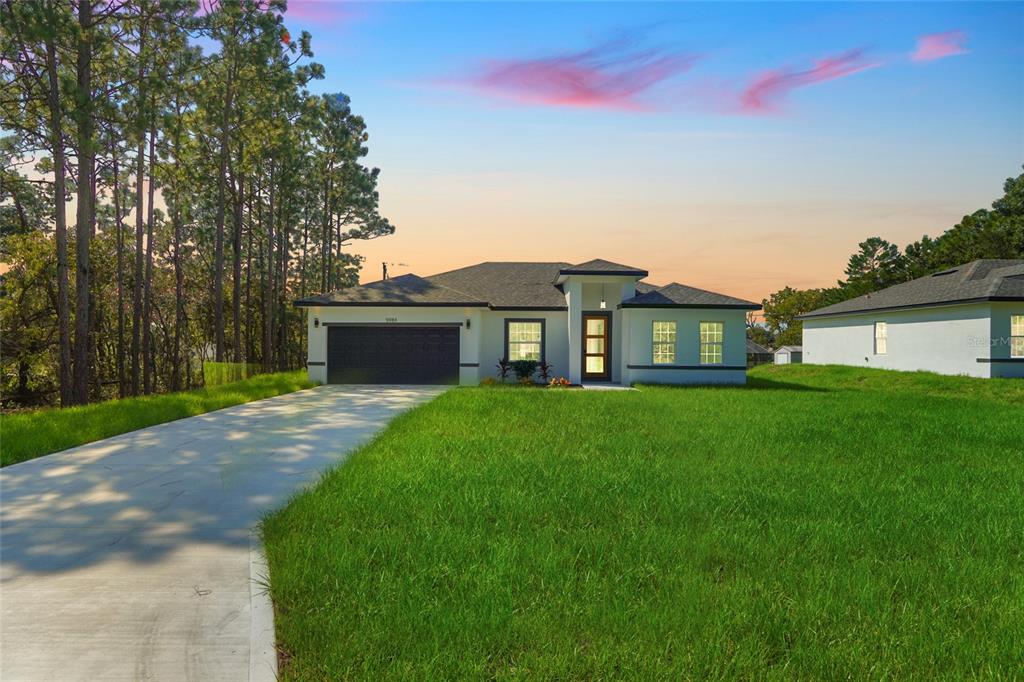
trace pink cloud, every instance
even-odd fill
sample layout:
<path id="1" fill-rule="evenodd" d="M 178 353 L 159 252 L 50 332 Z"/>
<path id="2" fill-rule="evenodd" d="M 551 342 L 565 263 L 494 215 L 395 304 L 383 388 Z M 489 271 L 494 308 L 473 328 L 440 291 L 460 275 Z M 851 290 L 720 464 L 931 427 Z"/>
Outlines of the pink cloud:
<path id="1" fill-rule="evenodd" d="M 740 95 L 739 108 L 742 113 L 761 114 L 776 111 L 781 103 L 791 91 L 814 84 L 844 77 L 881 65 L 881 63 L 866 60 L 862 49 L 854 49 L 841 54 L 825 57 L 815 61 L 811 68 L 802 70 L 787 67 L 763 72 L 754 78 Z"/>
<path id="2" fill-rule="evenodd" d="M 519 103 L 545 106 L 629 110 L 642 110 L 650 107 L 639 98 L 656 85 L 691 68 L 698 57 L 651 50 L 631 50 L 620 41 L 576 53 L 526 60 L 494 60 L 486 63 L 468 82 L 469 86 L 481 92 Z"/>
<path id="3" fill-rule="evenodd" d="M 957 55 L 969 53 L 966 47 L 967 35 L 962 31 L 955 30 L 939 33 L 923 35 L 917 39 L 916 49 L 911 56 L 912 61 L 919 62 L 926 62 Z"/>
<path id="4" fill-rule="evenodd" d="M 332 0 L 288 0 L 285 18 L 311 23 L 324 23 L 329 24 L 342 19 L 347 19 L 351 16 L 344 2 Z"/>

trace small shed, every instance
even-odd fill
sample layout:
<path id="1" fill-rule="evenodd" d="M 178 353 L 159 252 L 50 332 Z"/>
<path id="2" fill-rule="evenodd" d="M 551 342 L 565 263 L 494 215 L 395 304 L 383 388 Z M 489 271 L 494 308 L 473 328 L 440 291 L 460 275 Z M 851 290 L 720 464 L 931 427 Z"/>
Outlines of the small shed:
<path id="1" fill-rule="evenodd" d="M 802 363 L 803 350 L 801 346 L 783 346 L 775 350 L 774 355 L 774 360 L 775 364 L 793 364 Z"/>

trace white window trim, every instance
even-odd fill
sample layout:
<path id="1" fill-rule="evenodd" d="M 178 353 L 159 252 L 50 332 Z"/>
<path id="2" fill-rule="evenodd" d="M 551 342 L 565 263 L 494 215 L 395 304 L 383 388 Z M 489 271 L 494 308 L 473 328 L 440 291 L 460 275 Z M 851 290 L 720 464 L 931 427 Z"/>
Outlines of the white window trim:
<path id="1" fill-rule="evenodd" d="M 887 355 L 888 326 L 886 321 L 876 321 L 873 328 L 874 332 L 874 355 Z M 883 342 L 880 345 L 879 341 Z M 878 333 L 881 331 L 881 335 Z"/>
<path id="2" fill-rule="evenodd" d="M 652 335 L 652 365 L 671 365 L 676 363 L 676 346 L 678 338 L 678 325 L 676 321 L 670 320 L 654 320 L 651 325 Z M 655 329 L 657 324 L 667 324 L 671 325 L 671 329 L 672 341 L 659 341 L 655 340 Z M 664 361 L 658 361 L 658 353 L 659 347 L 669 346 L 671 355 L 670 360 Z M 661 350 L 664 354 L 664 349 Z"/>
<path id="3" fill-rule="evenodd" d="M 545 362 L 545 341 L 546 329 L 545 320 L 541 318 L 530 319 L 524 318 L 505 318 L 505 360 L 512 361 L 512 349 L 514 345 L 525 344 L 534 344 L 539 342 L 528 341 L 512 341 L 510 328 L 512 324 L 536 324 L 540 325 L 539 356 L 538 362 Z"/>
<path id="4" fill-rule="evenodd" d="M 724 364 L 724 346 L 725 326 L 724 321 L 714 320 L 701 320 L 698 324 L 698 360 L 700 365 L 720 365 Z M 701 336 L 701 326 L 706 324 L 716 324 L 721 326 L 721 341 L 709 342 L 704 342 Z M 718 362 L 704 362 L 704 347 L 718 348 Z"/>

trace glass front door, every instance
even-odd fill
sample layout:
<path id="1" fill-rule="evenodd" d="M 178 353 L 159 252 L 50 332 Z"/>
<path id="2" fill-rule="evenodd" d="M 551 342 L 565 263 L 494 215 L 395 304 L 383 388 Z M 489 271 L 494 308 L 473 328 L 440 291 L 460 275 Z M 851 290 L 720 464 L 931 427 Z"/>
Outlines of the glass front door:
<path id="1" fill-rule="evenodd" d="M 609 359 L 610 352 L 609 347 L 610 317 L 606 315 L 585 315 L 583 317 L 583 378 L 593 380 L 605 380 L 609 379 L 610 364 Z"/>

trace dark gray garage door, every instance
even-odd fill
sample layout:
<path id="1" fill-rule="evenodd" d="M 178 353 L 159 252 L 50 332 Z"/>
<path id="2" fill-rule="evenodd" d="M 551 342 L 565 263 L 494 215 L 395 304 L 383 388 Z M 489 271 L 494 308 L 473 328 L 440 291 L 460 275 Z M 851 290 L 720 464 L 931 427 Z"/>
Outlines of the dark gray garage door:
<path id="1" fill-rule="evenodd" d="M 440 384 L 457 384 L 459 376 L 459 327 L 428 327 L 388 326 L 332 326 L 328 328 L 327 370 L 329 383 Z"/>

